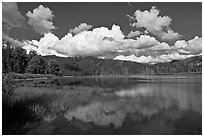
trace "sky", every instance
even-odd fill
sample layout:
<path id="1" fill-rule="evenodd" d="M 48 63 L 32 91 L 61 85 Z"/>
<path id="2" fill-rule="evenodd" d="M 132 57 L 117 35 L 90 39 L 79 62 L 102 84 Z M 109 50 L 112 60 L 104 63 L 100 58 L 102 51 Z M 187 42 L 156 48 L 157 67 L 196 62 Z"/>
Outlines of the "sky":
<path id="1" fill-rule="evenodd" d="M 101 58 L 109 58 L 117 60 L 126 60 L 144 63 L 149 63 L 168 62 L 172 60 L 179 60 L 194 56 L 200 55 L 202 52 L 202 2 L 190 2 L 183 3 L 176 2 L 172 3 L 162 2 L 158 3 L 142 2 L 97 2 L 93 3 L 89 2 L 84 3 L 82 2 L 59 2 L 41 3 L 37 2 L 33 3 L 29 2 L 22 2 L 14 3 L 2 2 L 2 34 L 3 38 L 11 42 L 16 43 L 24 48 L 29 52 L 31 50 L 35 50 L 42 55 L 53 55 L 65 57 L 82 56 L 93 56 Z"/>

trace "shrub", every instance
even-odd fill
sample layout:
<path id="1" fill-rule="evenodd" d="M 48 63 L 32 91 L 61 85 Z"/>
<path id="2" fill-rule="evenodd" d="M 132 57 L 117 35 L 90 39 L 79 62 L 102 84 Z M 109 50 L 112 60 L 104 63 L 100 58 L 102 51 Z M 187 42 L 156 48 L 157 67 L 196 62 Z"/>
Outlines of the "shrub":
<path id="1" fill-rule="evenodd" d="M 13 75 L 6 74 L 2 74 L 2 97 L 3 101 L 4 101 L 14 93 L 15 86 L 14 83 L 12 76 Z"/>

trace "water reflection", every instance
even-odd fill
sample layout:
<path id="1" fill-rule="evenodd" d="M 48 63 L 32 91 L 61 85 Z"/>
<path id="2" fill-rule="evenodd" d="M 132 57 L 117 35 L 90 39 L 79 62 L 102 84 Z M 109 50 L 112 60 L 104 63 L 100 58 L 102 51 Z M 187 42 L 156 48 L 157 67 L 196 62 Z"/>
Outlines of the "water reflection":
<path id="1" fill-rule="evenodd" d="M 41 94 L 49 94 L 51 99 L 47 100 L 47 105 L 42 105 L 39 107 L 46 106 L 50 106 L 53 110 L 53 111 L 42 116 L 42 120 L 27 133 L 30 134 L 105 134 L 200 134 L 202 127 L 201 117 L 202 115 L 202 90 L 201 81 L 190 79 L 176 79 L 176 82 L 159 79 L 159 80 L 144 83 L 145 79 L 137 79 L 133 78 L 107 79 L 83 79 L 77 78 L 79 79 L 59 79 L 58 85 L 62 87 L 59 89 L 50 88 L 48 93 L 41 88 Z M 60 113 L 55 112 L 58 108 Z M 77 84 L 75 87 L 73 83 Z"/>
<path id="2" fill-rule="evenodd" d="M 157 105 L 163 105 L 167 108 L 173 105 L 174 104 L 176 104 L 179 110 L 192 110 L 201 113 L 202 107 L 202 100 L 201 96 L 202 96 L 201 92 L 198 92 L 202 89 L 199 89 L 199 85 L 197 85 L 186 83 L 164 83 L 160 84 L 141 84 L 133 88 L 127 89 L 123 89 L 115 92 L 116 95 L 120 97 L 124 97 L 137 98 L 139 101 L 142 97 L 142 101 L 144 101 L 144 98 L 149 98 L 148 101 L 145 99 L 146 102 L 150 102 L 150 104 L 155 103 L 156 101 Z M 167 104 L 171 104 L 170 106 Z"/>
<path id="3" fill-rule="evenodd" d="M 173 83 L 152 84 L 145 84 L 140 84 L 134 87 L 127 89 L 122 89 L 114 92 L 114 94 L 119 97 L 117 98 L 114 97 L 106 99 L 105 100 L 106 96 L 101 97 L 101 99 L 97 101 L 93 101 L 89 104 L 85 106 L 80 106 L 75 109 L 67 111 L 63 116 L 69 121 L 73 119 L 79 119 L 86 122 L 93 122 L 97 125 L 106 126 L 113 124 L 116 128 L 120 128 L 123 124 L 124 120 L 129 114 L 133 114 L 137 117 L 142 117 L 139 119 L 151 119 L 155 116 L 166 111 L 170 113 L 165 114 L 166 118 L 173 120 L 177 120 L 178 118 L 182 117 L 181 113 L 184 111 L 191 111 L 199 113 L 201 116 L 202 109 L 202 105 L 201 92 L 195 91 L 198 87 L 194 87 L 197 85 L 186 83 Z M 149 126 L 154 125 L 159 125 L 159 130 L 172 129 L 164 126 L 165 121 L 161 120 L 153 120 Z M 157 128 L 153 131 L 157 132 Z M 173 109 L 175 111 L 169 111 Z M 177 111 L 180 113 L 175 113 Z"/>

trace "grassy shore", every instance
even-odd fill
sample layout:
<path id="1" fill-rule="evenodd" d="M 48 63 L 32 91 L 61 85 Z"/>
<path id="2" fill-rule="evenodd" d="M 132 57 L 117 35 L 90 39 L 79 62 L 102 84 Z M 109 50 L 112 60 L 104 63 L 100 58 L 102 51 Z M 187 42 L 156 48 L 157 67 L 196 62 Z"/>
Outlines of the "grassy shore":
<path id="1" fill-rule="evenodd" d="M 42 79 L 53 78 L 57 77 L 57 76 L 49 74 L 37 74 L 27 73 L 23 74 L 17 73 L 9 73 L 9 75 L 11 75 L 13 79 L 17 80 L 28 79 Z"/>
<path id="2" fill-rule="evenodd" d="M 163 73 L 159 74 L 148 74 L 146 75 L 142 74 L 138 74 L 122 75 L 93 75 L 77 76 L 59 76 L 62 77 L 68 78 L 73 77 L 83 77 L 90 78 L 88 77 L 93 78 L 91 77 L 96 78 L 103 78 L 110 77 L 115 78 L 132 77 L 159 77 L 166 78 L 164 77 L 171 78 L 178 78 L 182 77 L 180 78 L 187 77 L 202 76 L 202 73 L 180 73 L 168 74 Z M 10 73 L 8 74 L 13 76 L 11 77 L 16 80 L 20 80 L 27 79 L 25 80 L 39 79 L 43 79 L 54 78 L 59 77 L 54 75 L 48 74 L 35 74 L 27 73 L 23 74 L 17 73 Z"/>

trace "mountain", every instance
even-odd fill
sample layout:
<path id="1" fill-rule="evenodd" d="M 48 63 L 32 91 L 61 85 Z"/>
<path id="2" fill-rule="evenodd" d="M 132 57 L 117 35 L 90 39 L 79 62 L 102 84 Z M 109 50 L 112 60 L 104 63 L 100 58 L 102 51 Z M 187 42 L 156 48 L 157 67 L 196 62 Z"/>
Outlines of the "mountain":
<path id="1" fill-rule="evenodd" d="M 175 60 L 168 63 L 160 63 L 152 65 L 148 64 L 137 63 L 137 62 L 126 61 L 107 59 L 101 59 L 94 57 L 66 57 L 68 58 L 53 56 L 44 56 L 45 60 L 49 61 L 50 60 L 55 60 L 61 68 L 63 75 L 125 75 L 142 74 L 146 75 L 153 74 L 165 74 L 186 73 L 202 73 L 202 56 L 197 56 L 189 58 L 182 60 Z"/>

